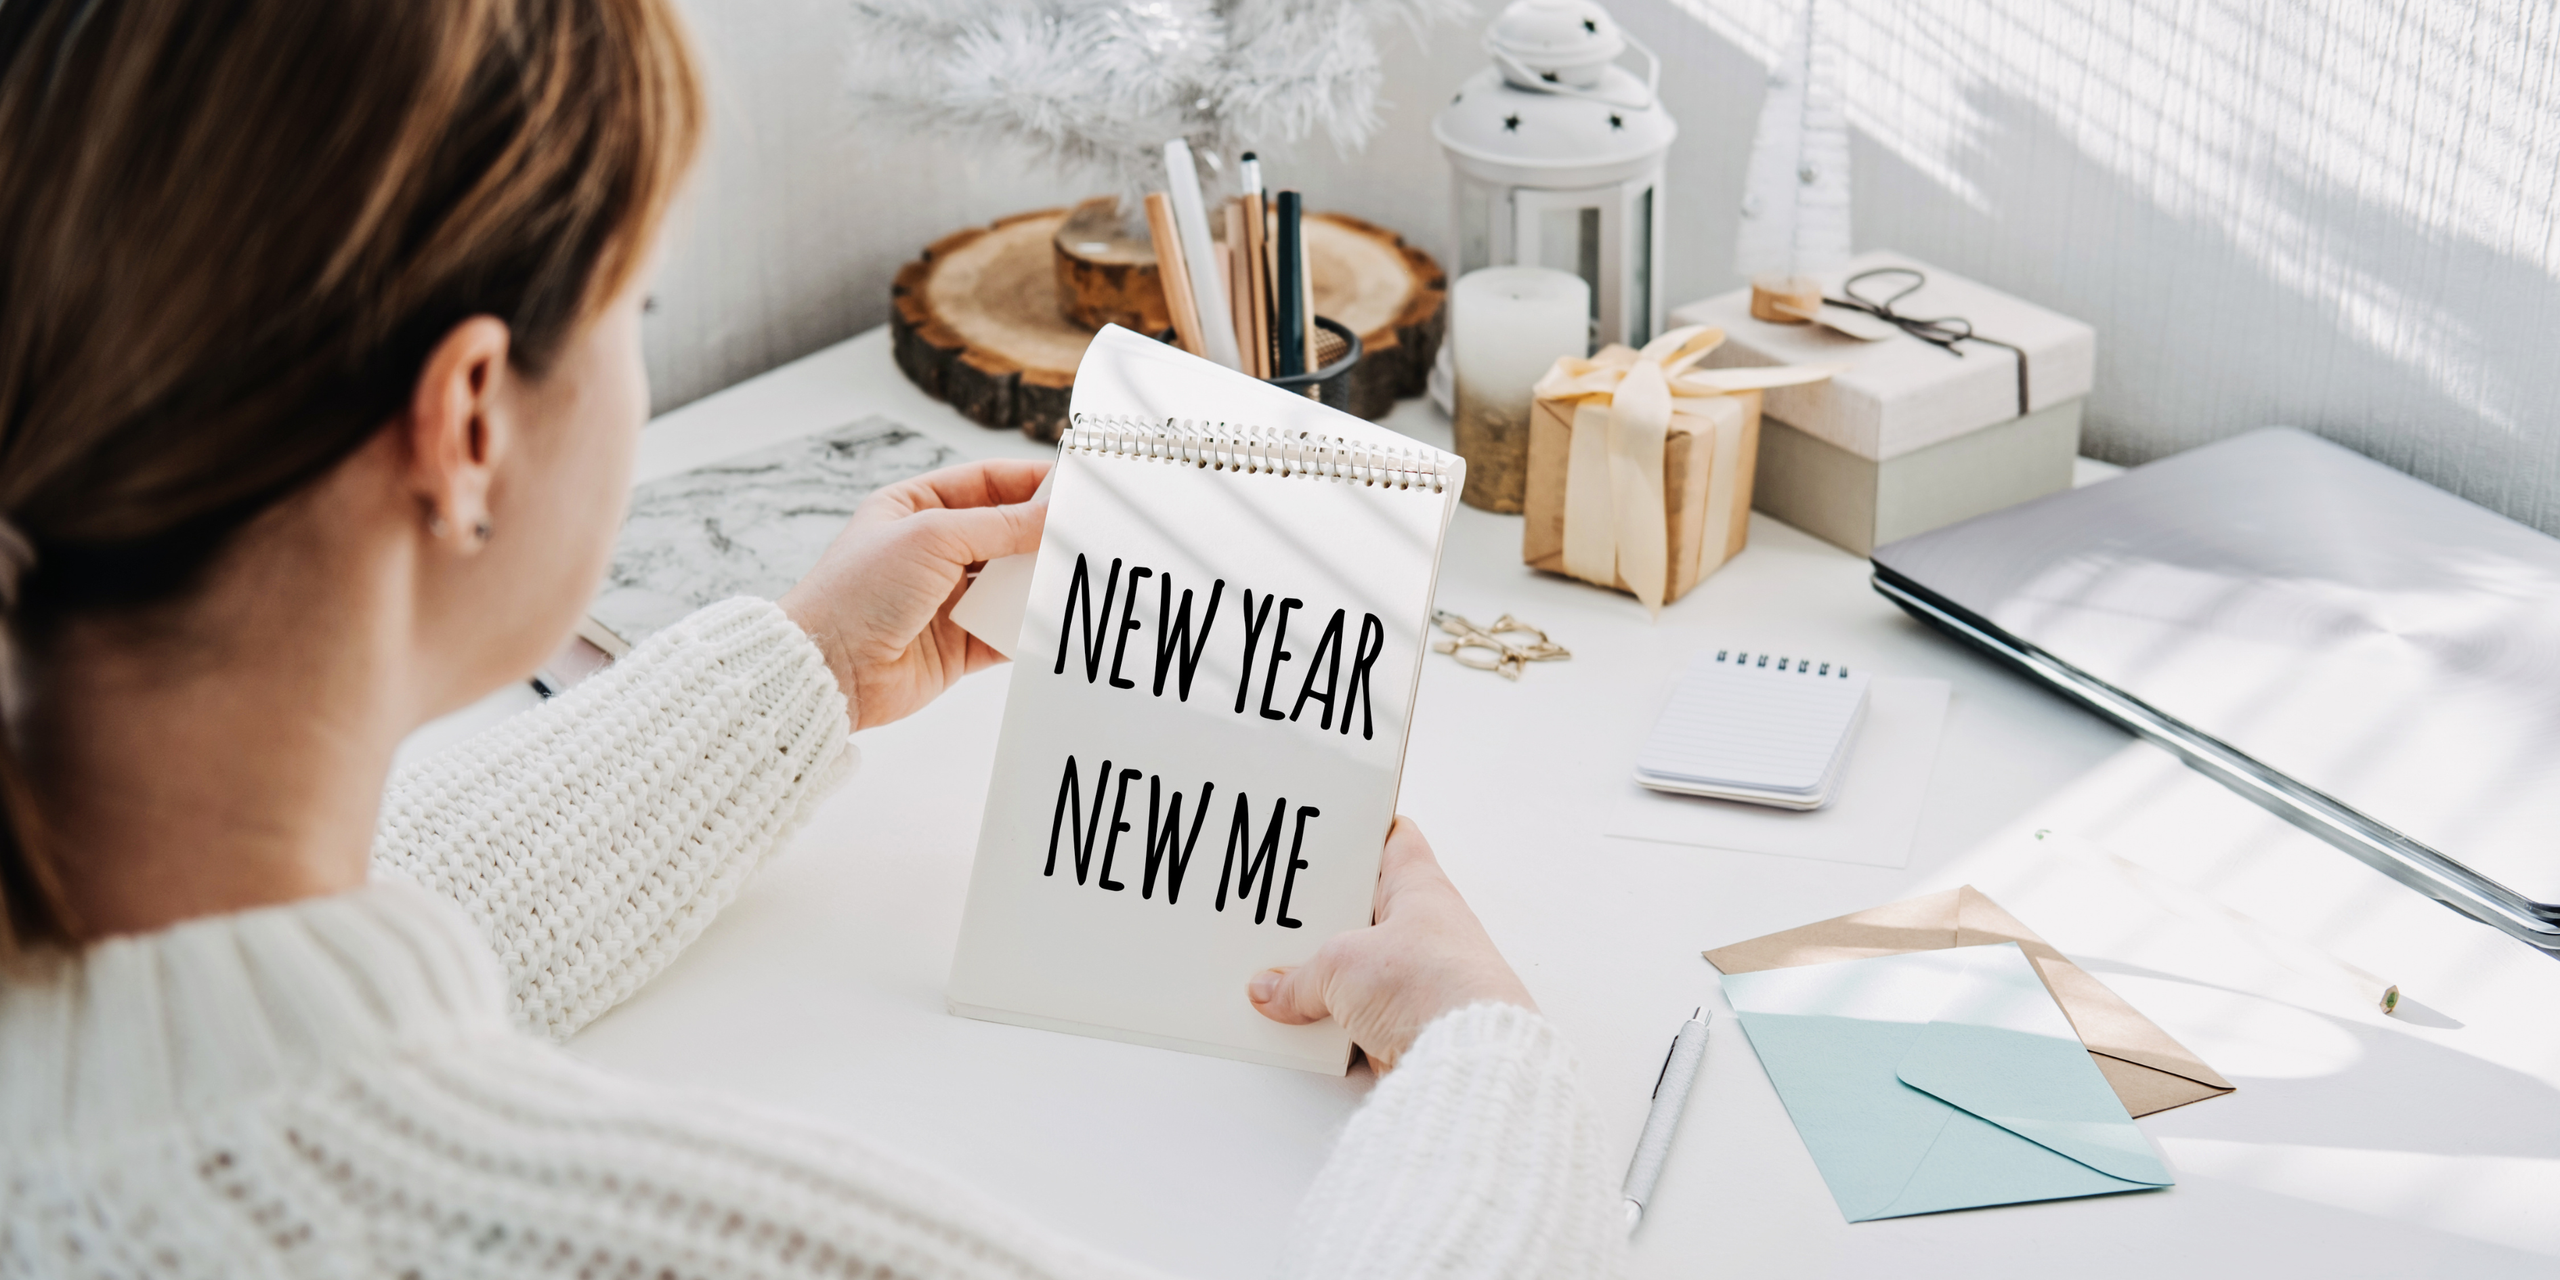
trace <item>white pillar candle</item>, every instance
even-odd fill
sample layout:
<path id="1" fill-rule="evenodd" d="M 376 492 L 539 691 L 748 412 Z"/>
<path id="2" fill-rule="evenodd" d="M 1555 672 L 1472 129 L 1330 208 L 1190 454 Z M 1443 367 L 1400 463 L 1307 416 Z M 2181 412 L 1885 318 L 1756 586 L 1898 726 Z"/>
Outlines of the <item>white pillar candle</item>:
<path id="1" fill-rule="evenodd" d="M 1515 514 L 1524 507 L 1532 387 L 1558 357 L 1589 354 L 1590 292 L 1586 282 L 1573 273 L 1540 267 L 1502 266 L 1482 269 L 1459 278 L 1451 290 L 1449 339 L 1453 347 L 1455 445 L 1468 465 L 1462 499 L 1474 507 Z"/>

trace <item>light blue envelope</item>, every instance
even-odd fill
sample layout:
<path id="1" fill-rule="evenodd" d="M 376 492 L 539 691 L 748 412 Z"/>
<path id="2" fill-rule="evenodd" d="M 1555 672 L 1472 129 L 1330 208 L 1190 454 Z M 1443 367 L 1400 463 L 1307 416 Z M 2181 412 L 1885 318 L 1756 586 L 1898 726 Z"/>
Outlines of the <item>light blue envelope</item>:
<path id="1" fill-rule="evenodd" d="M 1854 1222 L 1975 1207 L 2160 1188 L 2174 1183 L 2016 944 L 2001 943 L 1723 976 L 1723 989 L 1846 1218 Z"/>

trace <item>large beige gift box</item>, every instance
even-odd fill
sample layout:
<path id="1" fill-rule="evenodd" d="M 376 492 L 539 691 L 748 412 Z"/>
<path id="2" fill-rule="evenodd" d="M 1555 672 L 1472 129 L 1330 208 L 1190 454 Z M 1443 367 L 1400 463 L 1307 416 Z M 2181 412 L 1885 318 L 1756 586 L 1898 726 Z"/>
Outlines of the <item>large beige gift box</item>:
<path id="1" fill-rule="evenodd" d="M 1867 342 L 1821 324 L 1777 324 L 1751 317 L 1748 288 L 1674 309 L 1673 323 L 1721 327 L 1727 339 L 1704 363 L 1718 369 L 1829 363 L 1845 366 L 1828 382 L 1772 390 L 1766 398 L 1753 500 L 1760 511 L 1857 552 L 2068 488 L 2078 447 L 2083 403 L 2094 377 L 2095 333 L 2088 325 L 1901 254 L 1870 253 L 1820 280 L 1826 297 L 1883 300 L 1894 315 L 1922 326 L 1938 320 L 1940 336 L 1969 329 L 1974 337 L 1941 346 L 1865 313 L 1826 306 L 1822 314 L 1886 336 Z"/>

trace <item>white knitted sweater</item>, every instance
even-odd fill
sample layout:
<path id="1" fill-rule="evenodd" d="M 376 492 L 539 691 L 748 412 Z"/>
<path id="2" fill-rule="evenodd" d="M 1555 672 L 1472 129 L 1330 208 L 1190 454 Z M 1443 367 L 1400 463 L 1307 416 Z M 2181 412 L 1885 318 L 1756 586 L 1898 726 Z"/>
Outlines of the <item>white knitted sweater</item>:
<path id="1" fill-rule="evenodd" d="M 580 688 L 394 780 L 367 888 L 103 942 L 45 975 L 0 984 L 0 1276 L 1108 1276 L 1138 1272 L 850 1136 L 718 1100 L 629 1082 L 581 1064 L 552 1045 L 630 994 L 691 941 L 848 766 L 844 700 L 814 647 L 771 603 L 738 600 L 695 614 Z M 1435 1021 L 1350 1121 L 1278 1252 L 1286 1274 L 1334 1276 L 1584 1276 L 1616 1273 L 1623 1250 L 1599 1132 L 1558 1035 L 1533 1012 L 1483 1004 Z"/>

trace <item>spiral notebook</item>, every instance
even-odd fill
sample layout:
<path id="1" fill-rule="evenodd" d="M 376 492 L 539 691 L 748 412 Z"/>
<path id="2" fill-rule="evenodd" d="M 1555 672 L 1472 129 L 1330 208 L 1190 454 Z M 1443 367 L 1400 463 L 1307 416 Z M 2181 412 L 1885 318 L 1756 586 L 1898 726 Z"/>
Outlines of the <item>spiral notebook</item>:
<path id="1" fill-rule="evenodd" d="M 1636 781 L 1651 789 L 1804 810 L 1820 808 L 1831 801 L 1867 709 L 1870 678 L 1834 662 L 1728 647 L 1700 652 L 1679 677 L 1637 761 Z"/>
<path id="2" fill-rule="evenodd" d="M 1243 995 L 1253 973 L 1306 961 L 1330 935 L 1369 924 L 1380 850 L 1392 820 L 1443 538 L 1463 481 L 1458 458 L 1115 327 L 1098 334 L 1078 372 L 1041 547 L 1029 573 L 1002 729 L 947 999 L 955 1014 L 1339 1074 L 1349 1065 L 1350 1039 L 1335 1021 L 1290 1028 L 1262 1018 Z"/>

